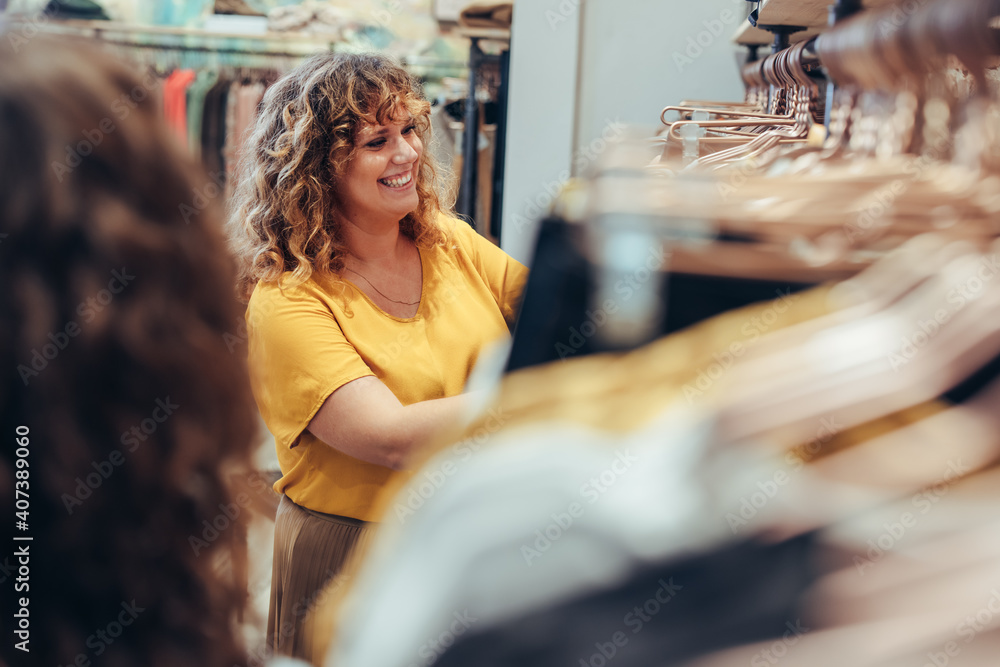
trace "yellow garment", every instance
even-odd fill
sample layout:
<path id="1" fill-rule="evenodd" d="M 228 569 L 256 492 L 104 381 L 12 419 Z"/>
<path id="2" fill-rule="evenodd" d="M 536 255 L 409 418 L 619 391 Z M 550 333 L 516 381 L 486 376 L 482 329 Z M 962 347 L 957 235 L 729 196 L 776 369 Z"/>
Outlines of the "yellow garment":
<path id="1" fill-rule="evenodd" d="M 462 222 L 442 215 L 439 221 L 448 238 L 446 245 L 420 249 L 423 283 L 417 315 L 406 319 L 390 316 L 377 307 L 362 291 L 344 278 L 315 276 L 298 287 L 282 290 L 275 284 L 257 284 L 247 309 L 251 379 L 258 408 L 275 439 L 282 476 L 274 486 L 275 491 L 286 494 L 296 504 L 316 511 L 369 521 L 375 519 L 371 506 L 378 491 L 401 472 L 357 459 L 328 446 L 305 429 L 329 395 L 345 383 L 371 374 L 383 381 L 403 405 L 460 394 L 483 345 L 507 336 L 528 270 Z"/>

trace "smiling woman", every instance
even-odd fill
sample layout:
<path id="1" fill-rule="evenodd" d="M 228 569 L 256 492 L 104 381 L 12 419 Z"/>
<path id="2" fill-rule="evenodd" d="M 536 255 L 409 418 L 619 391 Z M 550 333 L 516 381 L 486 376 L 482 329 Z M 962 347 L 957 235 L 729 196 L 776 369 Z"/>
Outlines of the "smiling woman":
<path id="1" fill-rule="evenodd" d="M 274 488 L 283 495 L 277 514 L 268 643 L 276 652 L 309 659 L 312 643 L 301 629 L 319 590 L 341 570 L 351 550 L 373 531 L 373 500 L 380 489 L 405 472 L 409 453 L 433 433 L 458 418 L 467 405 L 462 390 L 483 346 L 508 335 L 528 271 L 464 223 L 445 214 L 437 194 L 434 165 L 423 147 L 430 139 L 429 104 L 420 97 L 416 83 L 400 66 L 382 55 L 317 55 L 276 83 L 266 93 L 248 147 L 229 221 L 231 244 L 241 263 L 240 290 L 248 301 L 247 322 L 252 385 L 259 409 L 275 439 L 282 476 Z"/>

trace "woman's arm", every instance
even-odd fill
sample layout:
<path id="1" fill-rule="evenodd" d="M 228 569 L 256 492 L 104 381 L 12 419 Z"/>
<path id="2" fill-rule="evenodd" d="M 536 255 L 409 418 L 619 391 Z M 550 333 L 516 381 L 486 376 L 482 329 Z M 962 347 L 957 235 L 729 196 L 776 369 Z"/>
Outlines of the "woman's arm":
<path id="1" fill-rule="evenodd" d="M 367 376 L 344 384 L 330 395 L 307 426 L 308 430 L 328 445 L 355 458 L 394 469 L 401 469 L 413 446 L 425 441 L 438 430 L 450 423 L 457 421 L 466 407 L 470 396 L 463 395 L 425 401 L 403 406 L 393 393 L 375 376 Z"/>

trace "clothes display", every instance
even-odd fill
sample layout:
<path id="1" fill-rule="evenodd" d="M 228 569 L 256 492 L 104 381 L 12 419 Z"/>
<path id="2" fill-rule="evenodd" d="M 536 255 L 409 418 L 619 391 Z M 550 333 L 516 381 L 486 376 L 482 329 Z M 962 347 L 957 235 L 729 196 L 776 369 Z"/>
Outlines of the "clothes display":
<path id="1" fill-rule="evenodd" d="M 903 635 L 892 649 L 910 657 L 949 639 L 942 621 L 975 611 L 976 592 L 989 593 L 989 580 L 957 575 L 961 560 L 992 557 L 981 548 L 973 558 L 958 547 L 927 551 L 936 540 L 981 541 L 996 525 L 989 510 L 995 473 L 974 474 L 1000 458 L 1000 441 L 984 410 L 996 400 L 997 384 L 966 406 L 948 409 L 946 403 L 929 404 L 849 429 L 835 414 L 819 422 L 813 441 L 782 444 L 778 433 L 738 447 L 721 447 L 719 421 L 705 404 L 659 397 L 660 413 L 631 406 L 648 392 L 686 385 L 643 370 L 666 358 L 697 359 L 699 355 L 667 352 L 724 343 L 710 332 L 764 317 L 771 303 L 726 315 L 619 358 L 581 359 L 523 370 L 506 377 L 494 414 L 504 415 L 499 429 L 485 416 L 423 463 L 407 486 L 385 498 L 383 523 L 347 602 L 326 664 L 571 664 L 597 654 L 624 664 L 681 664 L 711 654 L 704 664 L 740 664 L 801 643 L 811 657 L 792 664 L 828 664 L 821 648 L 846 632 L 858 636 L 851 655 L 860 660 L 874 648 L 862 630 L 838 624 L 855 621 L 852 602 L 842 601 L 844 620 L 831 619 L 822 600 L 881 595 L 899 560 L 920 557 L 907 576 L 913 592 L 886 607 L 872 599 L 871 621 L 918 619 L 907 606 L 943 587 L 952 587 L 955 606 L 940 614 L 931 636 Z M 807 318 L 772 329 L 777 335 L 837 314 L 823 311 L 829 291 L 803 294 L 800 303 L 820 306 Z M 397 642 L 386 644 L 374 628 L 395 627 Z M 918 458 L 908 465 L 880 469 L 878 462 L 906 460 L 907 452 Z M 746 344 L 746 355 L 768 342 L 764 336 Z M 962 664 L 986 665 L 987 648 L 975 647 L 981 660 Z M 950 434 L 974 432 L 957 448 Z M 616 374 L 621 374 L 622 384 L 598 382 Z M 882 578 L 868 584 L 868 571 Z M 944 568 L 957 574 L 942 581 Z"/>
<path id="2" fill-rule="evenodd" d="M 414 459 L 415 473 L 384 488 L 373 516 L 381 527 L 354 563 L 354 581 L 317 612 L 315 623 L 330 628 L 325 665 L 767 665 L 992 665 L 1000 642 L 994 604 L 1000 549 L 995 538 L 1000 421 L 1000 291 L 992 281 L 998 272 L 996 143 L 999 102 L 985 75 L 997 51 L 988 1 L 929 2 L 907 13 L 872 10 L 743 69 L 749 92 L 744 102 L 683 103 L 664 110 L 661 156 L 649 165 L 628 145 L 609 153 L 583 187 L 587 206 L 560 205 L 542 224 L 506 371 L 487 410 L 470 424 L 440 438 Z M 817 140 L 827 113 L 810 72 L 818 58 L 832 76 L 830 138 Z"/>
<path id="3" fill-rule="evenodd" d="M 248 82 L 242 81 L 233 81 L 226 99 L 226 126 L 225 141 L 223 151 L 223 162 L 226 168 L 226 178 L 227 190 L 230 190 L 240 163 L 242 147 L 248 130 L 252 123 L 256 108 L 263 96 L 266 88 L 265 84 L 259 81 Z"/>
<path id="4" fill-rule="evenodd" d="M 757 329 L 747 336 L 747 322 L 774 332 L 830 315 L 830 287 L 823 287 L 786 299 L 781 298 L 732 311 L 627 354 L 594 355 L 526 369 L 506 375 L 491 411 L 455 438 L 441 440 L 441 450 L 422 464 L 405 486 L 387 487 L 379 502 L 386 567 L 422 566 L 421 549 L 435 552 L 444 543 L 451 558 L 479 559 L 498 570 L 486 577 L 469 563 L 441 562 L 440 567 L 489 582 L 510 595 L 478 593 L 473 581 L 455 580 L 456 591 L 469 591 L 465 603 L 473 616 L 490 613 L 485 604 L 526 604 L 525 596 L 541 595 L 545 587 L 522 571 L 544 553 L 547 565 L 537 575 L 548 587 L 566 576 L 568 590 L 599 575 L 598 564 L 607 562 L 605 550 L 625 539 L 621 535 L 593 537 L 601 556 L 584 557 L 574 539 L 550 546 L 552 539 L 539 532 L 558 515 L 577 530 L 591 519 L 567 514 L 570 505 L 603 507 L 612 487 L 645 508 L 639 515 L 677 506 L 679 500 L 659 500 L 657 494 L 675 487 L 662 468 L 651 470 L 647 489 L 632 472 L 621 486 L 608 483 L 633 467 L 615 456 L 643 447 L 660 456 L 665 440 L 677 448 L 673 435 L 686 428 L 683 421 L 663 423 L 663 419 L 693 419 L 710 405 L 719 383 L 709 380 L 728 360 L 718 352 L 741 347 L 740 357 L 752 349 L 765 332 Z M 496 447 L 519 445 L 525 437 L 531 437 L 533 455 L 511 454 L 510 477 L 500 479 L 497 493 L 516 485 L 519 511 L 531 512 L 534 520 L 519 516 L 510 503 L 484 499 L 500 515 L 513 515 L 479 524 L 489 535 L 455 546 L 446 535 L 428 541 L 422 519 L 459 485 L 473 496 L 454 501 L 468 521 L 480 515 L 464 511 L 500 464 L 482 456 Z M 836 420 L 803 449 L 793 441 L 784 445 L 797 456 L 820 457 L 923 420 L 943 411 L 948 403 L 939 401 L 917 406 L 855 429 L 841 429 Z M 358 588 L 358 598 L 369 600 L 373 609 L 390 609 L 398 618 L 410 614 L 428 624 L 428 594 L 394 590 L 413 605 L 380 603 L 377 593 Z M 535 477 L 517 477 L 529 463 L 543 465 L 541 457 L 556 440 L 577 452 L 556 464 L 562 453 L 547 465 L 564 469 L 566 490 L 557 493 L 558 476 L 547 467 Z M 573 472 L 571 465 L 585 455 L 577 449 L 590 437 L 601 443 L 592 472 Z M 685 505 L 711 513 L 716 504 L 698 498 L 696 490 L 684 489 Z M 372 586 L 380 589 L 387 572 L 376 567 L 377 550 L 362 558 L 378 573 Z M 703 528 L 711 525 L 731 536 L 729 521 L 707 522 L 704 516 L 691 521 Z M 624 530 L 631 512 L 612 513 L 614 530 Z M 575 561 L 584 570 L 578 573 L 549 553 Z M 447 530 L 445 518 L 430 514 L 437 530 Z M 485 477 L 465 484 L 472 465 Z M 421 626 L 421 637 L 435 636 L 435 627 Z M 400 549 L 417 549 L 414 555 L 399 560 Z M 335 609 L 327 607 L 316 614 L 331 619 Z M 531 496 L 533 478 L 544 501 Z M 571 433 L 561 434 L 559 424 L 576 425 Z M 567 526 L 556 523 L 550 532 L 560 535 Z M 472 526 L 462 526 L 455 534 L 470 535 Z M 354 610 L 344 613 L 355 619 L 366 612 Z M 429 577 L 437 587 L 448 577 Z M 644 456 L 640 470 L 645 471 L 652 463 Z M 605 468 L 616 473 L 601 481 Z M 664 468 L 673 470 L 677 462 L 670 461 Z M 343 632 L 358 636 L 349 625 Z M 506 547 L 492 541 L 508 539 Z M 650 520 L 667 521 L 654 513 Z M 649 527 L 642 535 L 658 534 Z M 497 530 L 505 525 L 511 536 Z M 555 511 L 549 503 L 563 503 Z"/>
<path id="5" fill-rule="evenodd" d="M 239 159 L 240 143 L 252 122 L 256 108 L 268 84 L 278 77 L 276 71 L 264 70 L 256 72 L 254 79 L 227 69 L 211 68 L 196 70 L 181 68 L 172 70 L 164 76 L 154 67 L 150 72 L 160 91 L 165 119 L 181 144 L 204 165 L 211 179 L 220 187 L 232 182 Z"/>

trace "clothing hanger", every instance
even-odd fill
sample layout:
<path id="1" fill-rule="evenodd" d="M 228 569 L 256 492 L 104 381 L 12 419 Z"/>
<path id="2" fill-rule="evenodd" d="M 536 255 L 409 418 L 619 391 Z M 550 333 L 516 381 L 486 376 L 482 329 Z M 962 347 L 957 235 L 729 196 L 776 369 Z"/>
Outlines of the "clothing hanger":
<path id="1" fill-rule="evenodd" d="M 818 94 L 818 86 L 804 73 L 802 60 L 806 43 L 800 43 L 764 60 L 761 68 L 765 80 L 775 82 L 780 90 L 789 91 L 787 120 L 774 122 L 771 128 L 742 145 L 701 158 L 687 168 L 696 168 L 712 165 L 725 165 L 740 159 L 753 158 L 785 142 L 802 142 L 807 136 L 813 121 L 810 111 L 811 99 Z"/>
<path id="2" fill-rule="evenodd" d="M 909 216 L 919 219 L 929 203 L 922 193 L 934 191 L 936 171 L 926 168 L 921 169 L 924 182 L 913 181 L 912 175 L 894 174 L 887 166 L 883 158 L 904 152 L 913 135 L 915 104 L 912 99 L 912 82 L 929 69 L 929 62 L 941 59 L 933 51 L 927 60 L 907 59 L 900 55 L 911 34 L 911 30 L 879 31 L 882 16 L 874 13 L 854 20 L 861 28 L 836 29 L 819 37 L 817 48 L 834 77 L 849 81 L 855 81 L 849 75 L 837 73 L 850 71 L 851 66 L 864 72 L 867 78 L 857 79 L 867 86 L 888 86 L 890 81 L 904 81 L 901 89 L 910 94 L 901 99 L 910 105 L 897 115 L 904 117 L 904 129 L 898 132 L 892 150 L 880 153 L 880 159 L 872 164 L 873 184 L 878 181 L 887 182 L 886 177 L 896 180 L 903 176 L 912 186 L 895 200 L 895 208 L 903 210 L 897 218 L 905 219 Z M 832 141 L 820 156 L 824 180 L 829 182 L 833 176 L 828 159 L 839 153 L 843 154 L 846 123 L 837 124 L 834 118 Z M 856 155 L 840 155 L 853 158 L 845 167 L 846 174 L 857 173 L 863 164 Z M 962 217 L 984 221 L 990 217 L 990 212 L 962 210 Z M 898 68 L 911 63 L 911 75 L 906 77 L 898 76 Z M 992 42 L 985 41 L 989 49 L 996 49 L 995 33 L 991 32 Z M 925 21 L 921 24 L 929 30 L 937 23 L 933 21 Z M 808 149 L 801 149 L 796 157 L 808 157 Z M 896 62 L 897 69 L 881 65 L 888 62 Z M 953 201 L 950 205 L 962 207 L 962 201 Z M 844 64 L 844 58 L 851 53 L 855 56 Z M 818 166 L 817 159 L 804 165 Z M 801 68 L 793 68 L 791 72 L 801 72 Z M 876 148 L 885 148 L 882 141 Z"/>
<path id="3" fill-rule="evenodd" d="M 773 109 L 764 112 L 759 103 L 749 104 L 753 92 L 775 85 L 779 91 L 808 82 L 807 89 L 814 94 L 815 84 L 810 80 L 797 80 L 785 72 L 788 56 L 796 59 L 792 66 L 800 67 L 803 45 L 745 66 L 743 72 L 744 79 L 748 86 L 747 101 L 737 106 L 733 104 L 713 103 L 711 107 L 667 106 L 661 113 L 661 121 L 667 126 L 664 132 L 664 141 L 668 144 L 663 155 L 668 158 L 670 144 L 685 145 L 684 128 L 691 126 L 708 131 L 712 136 L 698 137 L 699 154 L 702 148 L 712 151 L 722 151 L 722 155 L 715 154 L 713 161 L 740 155 L 742 151 L 751 156 L 762 150 L 781 144 L 797 142 L 801 139 L 803 119 L 798 103 L 802 91 L 792 90 L 788 113 L 772 113 Z M 668 113 L 678 113 L 682 118 L 677 121 L 667 121 Z M 796 128 L 785 132 L 775 132 L 775 128 Z M 778 96 L 772 96 L 771 105 L 780 108 L 775 102 Z M 694 118 L 700 114 L 706 118 Z"/>
<path id="4" fill-rule="evenodd" d="M 989 238 L 996 235 L 997 231 L 995 227 L 991 230 L 988 224 L 983 226 L 983 228 L 978 232 L 971 228 L 971 224 L 967 223 L 962 226 L 965 231 L 974 232 L 969 235 L 975 238 Z M 755 192 L 759 195 L 763 195 L 766 191 L 765 187 L 761 187 L 759 183 L 755 182 L 748 188 L 751 192 Z M 941 201 L 935 202 L 930 201 L 921 204 L 919 208 L 915 206 L 913 207 L 916 212 L 927 211 L 927 203 L 939 204 Z M 914 266 L 929 268 L 933 265 L 935 271 L 939 264 L 929 265 L 925 262 L 915 262 Z M 900 282 L 896 280 L 886 279 L 884 284 L 888 285 L 899 284 L 910 284 L 905 282 Z M 985 215 L 979 216 L 984 219 L 990 217 L 989 211 L 984 211 Z M 922 190 L 917 188 L 913 188 L 918 196 Z M 905 204 L 908 200 L 901 198 L 899 204 Z M 784 331 L 780 334 L 791 336 L 791 332 Z M 808 196 L 821 196 L 821 193 L 813 193 Z M 880 176 L 883 180 L 886 175 L 883 171 Z M 824 176 L 824 180 L 828 180 L 829 174 Z M 872 284 L 877 285 L 879 281 L 875 280 Z M 892 175 L 892 178 L 897 178 L 899 175 Z M 927 185 L 934 184 L 931 180 Z M 980 185 L 985 186 L 985 183 L 980 182 Z M 828 181 L 824 187 L 830 185 Z M 924 280 L 927 274 L 924 274 Z M 787 345 L 786 342 L 781 345 Z M 879 264 L 874 265 L 879 267 Z M 884 167 L 884 164 L 880 166 Z"/>
<path id="5" fill-rule="evenodd" d="M 754 342 L 754 354 L 763 357 L 780 358 L 788 350 L 833 327 L 878 313 L 899 300 L 943 268 L 950 261 L 974 251 L 975 247 L 966 242 L 947 242 L 946 238 L 933 234 L 926 234 L 914 238 L 857 273 L 832 286 L 826 297 L 832 309 L 829 314 L 769 333 Z M 676 258 L 671 262 L 676 265 Z"/>
<path id="6" fill-rule="evenodd" d="M 1000 379 L 994 378 L 987 386 L 965 402 L 847 448 L 797 464 L 780 494 L 755 512 L 754 524 L 766 528 L 768 539 L 781 540 L 833 525 L 839 541 L 863 545 L 872 536 L 859 528 L 852 520 L 898 499 L 910 500 L 914 494 L 942 483 L 944 477 L 949 485 L 976 483 L 982 488 L 997 489 L 987 481 L 1000 479 Z M 722 431 L 715 434 L 713 452 L 706 475 L 715 479 L 729 479 L 719 506 L 739 507 L 747 489 L 763 476 L 790 464 L 790 446 L 817 440 L 818 420 L 813 423 L 809 440 L 798 440 L 776 431 L 743 443 L 735 451 Z M 825 415 L 836 427 L 851 428 L 840 411 Z"/>
<path id="7" fill-rule="evenodd" d="M 807 441 L 817 419 L 826 414 L 836 414 L 848 427 L 869 421 L 941 395 L 1000 353 L 1000 329 L 993 324 L 1000 319 L 1000 285 L 986 285 L 974 299 L 965 301 L 935 331 L 914 361 L 899 362 L 899 342 L 912 334 L 917 323 L 946 308 L 955 287 L 974 280 L 987 259 L 979 255 L 963 255 L 884 311 L 831 329 L 784 352 L 780 358 L 750 354 L 728 372 L 727 395 L 720 410 L 720 422 L 728 440 L 737 442 L 765 432 L 788 431 Z M 993 245 L 992 252 L 1000 251 L 1000 245 Z"/>

